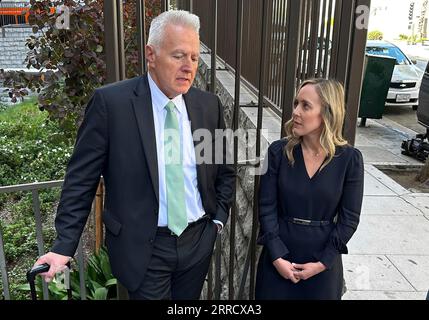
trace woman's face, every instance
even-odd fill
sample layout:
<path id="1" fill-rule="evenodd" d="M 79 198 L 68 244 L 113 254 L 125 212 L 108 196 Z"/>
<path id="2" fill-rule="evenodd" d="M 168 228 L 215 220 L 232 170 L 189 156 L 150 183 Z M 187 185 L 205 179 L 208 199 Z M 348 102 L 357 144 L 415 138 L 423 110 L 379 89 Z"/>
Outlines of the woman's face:
<path id="1" fill-rule="evenodd" d="M 305 136 L 316 135 L 320 136 L 322 129 L 322 125 L 323 121 L 322 119 L 321 112 L 322 106 L 320 98 L 316 91 L 315 86 L 311 84 L 308 84 L 299 91 L 297 96 L 294 102 L 294 108 L 292 116 L 293 118 L 293 128 L 292 130 L 295 136 L 299 136 L 301 137 Z"/>

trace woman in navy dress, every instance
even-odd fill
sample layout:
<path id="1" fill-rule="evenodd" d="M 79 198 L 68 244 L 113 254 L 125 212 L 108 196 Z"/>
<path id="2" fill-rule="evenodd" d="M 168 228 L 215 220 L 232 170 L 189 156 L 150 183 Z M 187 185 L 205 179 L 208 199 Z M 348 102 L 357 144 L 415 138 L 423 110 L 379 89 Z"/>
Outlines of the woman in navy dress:
<path id="1" fill-rule="evenodd" d="M 259 211 L 260 233 L 258 243 L 264 246 L 259 259 L 255 293 L 257 299 L 341 299 L 343 280 L 343 270 L 341 254 L 348 253 L 346 245 L 356 230 L 359 220 L 363 195 L 363 187 L 364 167 L 361 153 L 343 139 L 342 134 L 345 113 L 344 90 L 341 84 L 334 80 L 315 79 L 304 82 L 300 87 L 295 101 L 292 119 L 285 124 L 287 138 L 270 144 L 267 155 L 268 170 L 261 178 L 259 201 Z"/>

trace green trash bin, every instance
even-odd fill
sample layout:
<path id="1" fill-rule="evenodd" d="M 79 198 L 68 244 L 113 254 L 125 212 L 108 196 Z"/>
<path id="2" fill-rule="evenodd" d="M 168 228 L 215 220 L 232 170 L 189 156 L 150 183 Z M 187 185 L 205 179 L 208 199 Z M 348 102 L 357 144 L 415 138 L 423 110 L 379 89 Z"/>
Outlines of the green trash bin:
<path id="1" fill-rule="evenodd" d="M 359 112 L 358 116 L 362 119 L 360 125 L 365 126 L 367 118 L 377 119 L 381 120 L 392 76 L 396 61 L 396 59 L 391 57 L 366 54 L 365 59 L 365 69 L 360 102 Z"/>

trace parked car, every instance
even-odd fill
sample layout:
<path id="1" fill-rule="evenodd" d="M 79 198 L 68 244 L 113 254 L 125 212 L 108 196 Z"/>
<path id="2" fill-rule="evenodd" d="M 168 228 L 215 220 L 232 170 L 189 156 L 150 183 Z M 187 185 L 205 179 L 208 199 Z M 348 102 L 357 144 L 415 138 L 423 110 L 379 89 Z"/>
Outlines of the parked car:
<path id="1" fill-rule="evenodd" d="M 416 62 L 411 60 L 395 45 L 386 41 L 374 40 L 368 40 L 366 46 L 366 53 L 374 55 L 387 56 L 392 57 L 396 59 L 396 63 L 392 77 L 386 101 L 386 106 L 410 106 L 416 111 L 419 103 L 418 99 L 422 76 L 422 72 L 415 66 Z"/>

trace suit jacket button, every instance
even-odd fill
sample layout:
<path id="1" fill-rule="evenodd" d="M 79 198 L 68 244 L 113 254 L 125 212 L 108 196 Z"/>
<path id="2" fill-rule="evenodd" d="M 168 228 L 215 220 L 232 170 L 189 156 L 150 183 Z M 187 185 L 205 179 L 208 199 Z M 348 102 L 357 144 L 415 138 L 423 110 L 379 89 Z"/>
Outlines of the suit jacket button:
<path id="1" fill-rule="evenodd" d="M 153 239 L 149 239 L 149 243 L 152 244 L 153 244 L 154 240 Z"/>

